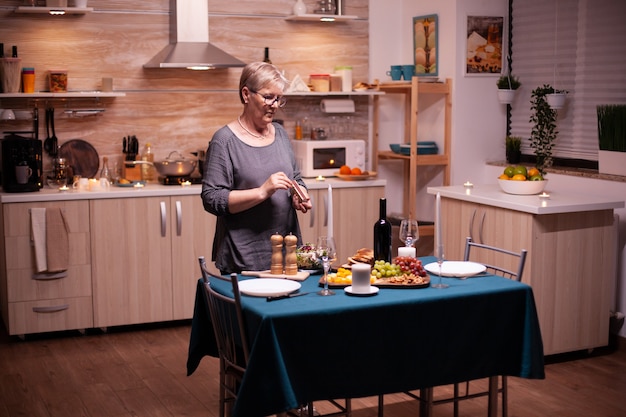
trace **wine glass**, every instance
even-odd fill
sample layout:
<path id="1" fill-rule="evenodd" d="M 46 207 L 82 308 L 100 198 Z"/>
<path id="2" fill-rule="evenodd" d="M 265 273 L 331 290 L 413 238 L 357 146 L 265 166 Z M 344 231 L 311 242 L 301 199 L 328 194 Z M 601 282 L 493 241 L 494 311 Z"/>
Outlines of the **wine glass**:
<path id="1" fill-rule="evenodd" d="M 434 288 L 441 288 L 441 289 L 450 287 L 449 286 L 449 285 L 442 283 L 442 262 L 443 264 L 445 258 L 444 251 L 444 247 L 443 243 L 438 243 L 437 245 L 436 252 L 435 254 L 437 258 L 437 262 L 439 269 L 439 274 L 438 283 L 431 286 Z"/>
<path id="2" fill-rule="evenodd" d="M 324 288 L 317 293 L 322 296 L 335 295 L 335 292 L 328 288 L 328 273 L 331 263 L 336 259 L 336 247 L 334 239 L 332 237 L 324 236 L 320 236 L 317 241 L 316 250 L 316 255 L 322 264 L 324 272 Z"/>
<path id="3" fill-rule="evenodd" d="M 400 225 L 399 234 L 400 240 L 404 242 L 406 247 L 410 247 L 414 245 L 418 241 L 419 237 L 419 231 L 418 224 L 417 220 L 411 219 L 403 219 Z"/>

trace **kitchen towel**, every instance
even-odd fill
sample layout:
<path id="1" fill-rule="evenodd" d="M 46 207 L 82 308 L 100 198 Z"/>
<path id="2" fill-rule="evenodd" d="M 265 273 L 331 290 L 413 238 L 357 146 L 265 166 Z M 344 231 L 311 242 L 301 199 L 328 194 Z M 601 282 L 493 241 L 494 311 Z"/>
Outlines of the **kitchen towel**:
<path id="1" fill-rule="evenodd" d="M 355 113 L 355 104 L 353 100 L 349 99 L 323 99 L 320 103 L 320 108 L 322 112 L 327 113 Z"/>
<path id="2" fill-rule="evenodd" d="M 46 208 L 30 208 L 31 226 L 31 240 L 34 251 L 36 267 L 37 273 L 42 272 L 47 270 L 46 239 Z"/>
<path id="3" fill-rule="evenodd" d="M 50 208 L 46 210 L 46 240 L 47 272 L 61 272 L 68 270 L 69 260 L 69 248 L 68 227 L 63 212 L 60 208 Z"/>

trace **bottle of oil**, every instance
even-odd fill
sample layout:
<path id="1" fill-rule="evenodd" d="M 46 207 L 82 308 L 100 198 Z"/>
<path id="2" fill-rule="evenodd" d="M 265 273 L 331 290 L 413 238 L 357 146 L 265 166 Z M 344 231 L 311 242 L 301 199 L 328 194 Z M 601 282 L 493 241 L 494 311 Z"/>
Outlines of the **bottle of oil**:
<path id="1" fill-rule="evenodd" d="M 156 180 L 155 169 L 154 165 L 148 164 L 141 164 L 142 180 L 148 182 L 153 182 Z M 147 142 L 144 147 L 144 149 L 141 158 L 142 161 L 153 163 L 154 161 L 154 155 L 151 143 Z"/>

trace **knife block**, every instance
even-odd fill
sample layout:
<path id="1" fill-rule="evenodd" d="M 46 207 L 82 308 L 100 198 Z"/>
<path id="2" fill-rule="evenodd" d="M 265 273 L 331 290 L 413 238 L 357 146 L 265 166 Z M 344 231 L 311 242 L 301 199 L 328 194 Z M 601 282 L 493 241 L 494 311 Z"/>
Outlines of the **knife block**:
<path id="1" fill-rule="evenodd" d="M 123 164 L 124 168 L 123 177 L 124 178 L 130 181 L 142 181 L 142 176 L 141 165 L 129 165 Z"/>

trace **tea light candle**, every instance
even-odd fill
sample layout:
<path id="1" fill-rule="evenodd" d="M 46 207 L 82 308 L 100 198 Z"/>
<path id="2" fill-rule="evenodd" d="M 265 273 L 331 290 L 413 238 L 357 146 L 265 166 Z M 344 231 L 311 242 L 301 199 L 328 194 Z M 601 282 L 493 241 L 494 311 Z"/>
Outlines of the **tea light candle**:
<path id="1" fill-rule="evenodd" d="M 136 188 L 143 188 L 144 186 L 144 184 L 140 182 L 138 182 L 134 184 L 133 187 Z"/>
<path id="2" fill-rule="evenodd" d="M 398 247 L 398 256 L 401 257 L 416 257 L 416 248 L 412 247 Z"/>
<path id="3" fill-rule="evenodd" d="M 59 187 L 59 192 L 65 192 L 69 190 L 69 187 L 66 185 L 62 185 L 64 186 Z"/>
<path id="4" fill-rule="evenodd" d="M 463 184 L 466 189 L 473 188 L 473 183 L 472 183 L 468 181 L 467 181 Z"/>
<path id="5" fill-rule="evenodd" d="M 547 192 L 543 192 L 539 195 L 539 199 L 543 201 L 551 199 L 550 198 L 550 194 L 546 193 Z"/>
<path id="6" fill-rule="evenodd" d="M 188 181 L 185 181 L 181 182 L 181 186 L 184 187 L 191 186 L 191 182 L 187 180 Z"/>
<path id="7" fill-rule="evenodd" d="M 316 181 L 323 181 L 326 179 L 322 176 L 320 175 L 316 177 Z"/>

